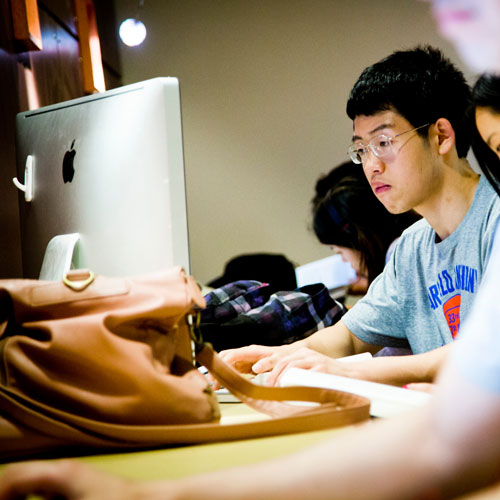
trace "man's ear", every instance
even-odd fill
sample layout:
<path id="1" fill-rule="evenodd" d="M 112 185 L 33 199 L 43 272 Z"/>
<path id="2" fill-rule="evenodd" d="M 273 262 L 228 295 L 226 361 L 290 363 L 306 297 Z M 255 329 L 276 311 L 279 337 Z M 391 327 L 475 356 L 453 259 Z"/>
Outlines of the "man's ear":
<path id="1" fill-rule="evenodd" d="M 455 146 L 455 133 L 453 127 L 448 119 L 444 118 L 439 118 L 434 124 L 434 129 L 436 136 L 438 147 L 439 154 L 443 155 L 449 153 L 451 149 Z"/>

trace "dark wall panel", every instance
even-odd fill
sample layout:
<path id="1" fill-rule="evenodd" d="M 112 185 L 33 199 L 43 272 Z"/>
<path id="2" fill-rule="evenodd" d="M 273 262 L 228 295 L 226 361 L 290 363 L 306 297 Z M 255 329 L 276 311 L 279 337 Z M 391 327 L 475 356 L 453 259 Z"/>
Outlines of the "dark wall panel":
<path id="1" fill-rule="evenodd" d="M 44 9 L 39 9 L 42 31 L 43 51 L 30 53 L 30 60 L 35 79 L 41 107 L 83 95 L 83 89 L 79 58 L 79 50 L 78 41 L 56 22 Z"/>
<path id="2" fill-rule="evenodd" d="M 0 277 L 11 278 L 21 276 L 20 236 L 18 202 L 18 191 L 12 182 L 12 178 L 16 176 L 15 157 L 15 116 L 18 111 L 18 88 L 17 61 L 9 54 L 0 50 L 0 170 Z"/>
<path id="3" fill-rule="evenodd" d="M 0 278 L 22 277 L 21 248 L 19 222 L 18 191 L 11 182 L 16 173 L 15 134 L 15 116 L 18 112 L 28 110 L 28 104 L 26 72 L 31 72 L 34 80 L 34 88 L 39 105 L 43 106 L 82 96 L 83 88 L 80 61 L 79 46 L 73 9 L 73 0 L 42 0 L 38 2 L 40 22 L 42 32 L 43 50 L 19 54 L 15 53 L 15 46 L 12 42 L 12 31 L 10 23 L 10 6 L 8 0 L 0 0 L 0 114 L 1 118 L 0 123 L 0 228 L 2 232 L 0 239 Z M 107 88 L 113 88 L 121 85 L 120 66 L 118 55 L 113 3 L 108 1 L 94 0 L 104 64 L 105 75 Z"/>
<path id="4" fill-rule="evenodd" d="M 58 23 L 66 29 L 76 37 L 77 35 L 77 31 L 73 5 L 73 0 L 40 0 L 38 3 L 40 8 L 50 12 L 52 16 L 56 19 Z"/>

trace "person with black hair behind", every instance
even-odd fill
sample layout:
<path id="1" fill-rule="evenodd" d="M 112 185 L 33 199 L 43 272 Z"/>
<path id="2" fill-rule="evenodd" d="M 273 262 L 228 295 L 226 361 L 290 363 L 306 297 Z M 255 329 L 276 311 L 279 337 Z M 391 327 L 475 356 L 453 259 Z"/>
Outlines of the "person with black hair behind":
<path id="1" fill-rule="evenodd" d="M 399 214 L 391 214 L 374 195 L 361 167 L 348 161 L 335 167 L 316 181 L 315 194 L 312 200 L 312 227 L 316 236 L 321 243 L 329 246 L 335 252 L 341 255 L 344 261 L 349 262 L 356 272 L 358 279 L 348 289 L 349 294 L 364 294 L 371 283 L 382 271 L 394 247 L 395 243 L 405 228 L 420 219 L 419 215 L 412 211 Z"/>
<path id="2" fill-rule="evenodd" d="M 500 183 L 490 171 L 495 169 L 500 159 L 500 74 L 484 74 L 477 79 L 472 91 L 471 124 L 476 123 L 477 127 L 473 127 L 473 134 L 472 147 L 475 155 L 485 175 L 496 190 L 500 194 Z"/>

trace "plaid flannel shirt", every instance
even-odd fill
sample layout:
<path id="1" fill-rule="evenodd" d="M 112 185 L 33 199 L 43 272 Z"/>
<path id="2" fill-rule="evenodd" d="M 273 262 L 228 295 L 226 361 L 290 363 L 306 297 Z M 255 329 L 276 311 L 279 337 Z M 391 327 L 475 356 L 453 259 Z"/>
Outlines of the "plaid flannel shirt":
<path id="1" fill-rule="evenodd" d="M 208 307 L 201 312 L 201 328 L 204 339 L 212 343 L 216 350 L 220 350 L 252 344 L 271 345 L 282 345 L 307 337 L 318 330 L 332 325 L 338 321 L 346 311 L 344 306 L 331 297 L 326 287 L 320 283 L 299 288 L 292 291 L 282 291 L 274 292 L 270 285 L 255 281 L 242 280 L 225 285 L 208 293 L 205 297 Z"/>

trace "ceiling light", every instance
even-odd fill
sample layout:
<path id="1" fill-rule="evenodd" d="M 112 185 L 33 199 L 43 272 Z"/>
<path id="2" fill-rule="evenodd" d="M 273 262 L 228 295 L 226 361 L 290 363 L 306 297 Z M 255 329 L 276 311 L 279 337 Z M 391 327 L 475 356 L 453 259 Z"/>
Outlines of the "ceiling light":
<path id="1" fill-rule="evenodd" d="M 123 43 L 131 47 L 140 45 L 144 40 L 146 36 L 147 32 L 146 28 L 142 21 L 139 20 L 139 13 L 143 6 L 145 0 L 140 0 L 135 18 L 129 18 L 122 22 L 119 28 L 119 35 Z"/>
<path id="2" fill-rule="evenodd" d="M 123 43 L 129 46 L 136 46 L 141 44 L 144 40 L 146 36 L 147 31 L 145 26 L 140 20 L 129 18 L 122 22 L 119 29 L 119 35 Z"/>

